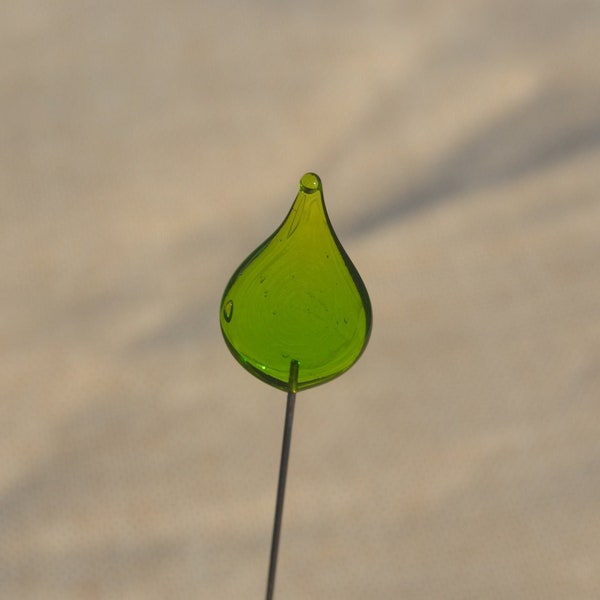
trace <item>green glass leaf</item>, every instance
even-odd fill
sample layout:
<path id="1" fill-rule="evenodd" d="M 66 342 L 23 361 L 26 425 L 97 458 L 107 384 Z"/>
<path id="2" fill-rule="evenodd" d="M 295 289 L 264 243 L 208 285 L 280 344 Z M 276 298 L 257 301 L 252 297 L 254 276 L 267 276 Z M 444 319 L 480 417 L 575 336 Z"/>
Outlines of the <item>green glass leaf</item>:
<path id="1" fill-rule="evenodd" d="M 256 377 L 281 389 L 288 390 L 292 362 L 297 364 L 297 389 L 305 389 L 333 379 L 351 367 L 363 352 L 370 335 L 372 319 L 371 305 L 366 288 L 359 274 L 337 238 L 326 212 L 320 178 L 312 173 L 306 173 L 300 181 L 300 189 L 289 213 L 279 228 L 238 267 L 225 289 L 221 303 L 220 322 L 225 341 L 235 358 Z"/>

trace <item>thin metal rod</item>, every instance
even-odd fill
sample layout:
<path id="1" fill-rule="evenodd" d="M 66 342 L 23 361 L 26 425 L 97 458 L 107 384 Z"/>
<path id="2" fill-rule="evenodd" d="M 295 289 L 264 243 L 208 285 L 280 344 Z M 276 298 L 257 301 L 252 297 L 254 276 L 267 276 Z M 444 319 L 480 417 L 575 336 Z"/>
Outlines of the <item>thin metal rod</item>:
<path id="1" fill-rule="evenodd" d="M 275 513 L 270 556 L 268 579 L 266 596 L 266 600 L 272 600 L 274 592 L 276 570 L 283 512 L 284 500 L 292 432 L 295 403 L 297 387 L 298 371 L 298 362 L 294 360 L 290 365 L 289 388 L 287 398 L 286 411 L 281 456 Z"/>

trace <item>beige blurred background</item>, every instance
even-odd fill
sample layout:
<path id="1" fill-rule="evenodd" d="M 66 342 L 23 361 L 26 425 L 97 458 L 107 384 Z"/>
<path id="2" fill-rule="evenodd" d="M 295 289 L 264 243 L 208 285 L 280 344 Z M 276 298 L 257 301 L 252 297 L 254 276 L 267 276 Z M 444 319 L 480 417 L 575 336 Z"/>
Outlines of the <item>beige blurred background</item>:
<path id="1" fill-rule="evenodd" d="M 369 349 L 350 373 L 298 397 L 276 593 L 279 599 L 401 600 L 590 600 L 600 598 L 600 8 L 598 0 L 343 2 L 117 2 L 44 2 L 5 0 L 0 11 L 0 597 L 11 599 L 256 599 L 264 596 L 285 401 L 284 394 L 250 377 L 230 356 L 219 334 L 218 313 L 221 292 L 234 268 L 284 219 L 305 170 L 319 172 L 336 230 L 370 290 L 375 323 Z"/>

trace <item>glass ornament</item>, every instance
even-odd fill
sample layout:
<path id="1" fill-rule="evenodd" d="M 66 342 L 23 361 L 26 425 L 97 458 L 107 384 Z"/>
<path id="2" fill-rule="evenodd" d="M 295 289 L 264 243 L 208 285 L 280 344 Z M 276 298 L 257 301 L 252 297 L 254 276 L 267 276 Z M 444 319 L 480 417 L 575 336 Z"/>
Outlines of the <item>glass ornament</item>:
<path id="1" fill-rule="evenodd" d="M 365 349 L 371 332 L 372 310 L 366 287 L 335 233 L 325 208 L 321 180 L 315 173 L 307 173 L 301 179 L 298 193 L 288 214 L 276 231 L 242 262 L 227 284 L 221 301 L 220 324 L 224 338 L 231 352 L 244 368 L 263 381 L 280 389 L 294 392 L 324 383 L 340 375 L 353 365 Z"/>

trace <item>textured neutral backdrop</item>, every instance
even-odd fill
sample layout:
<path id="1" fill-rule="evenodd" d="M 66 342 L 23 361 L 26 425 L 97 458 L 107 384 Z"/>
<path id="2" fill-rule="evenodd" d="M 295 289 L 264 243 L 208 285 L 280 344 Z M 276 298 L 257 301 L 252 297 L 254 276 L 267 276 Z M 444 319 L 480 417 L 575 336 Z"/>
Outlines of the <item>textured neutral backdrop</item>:
<path id="1" fill-rule="evenodd" d="M 344 2 L 194 1 L 108 2 L 3 0 L 0 19 L 0 593 L 2 599 L 260 599 L 264 595 L 285 396 L 249 376 L 228 354 L 217 324 L 221 291 L 238 263 L 281 222 L 295 196 L 298 179 L 309 169 L 322 175 L 331 220 L 370 290 L 374 311 L 374 332 L 364 357 L 343 377 L 298 397 L 277 587 L 278 599 L 345 600 L 597 600 L 600 586 L 600 4 L 597 0 Z"/>

